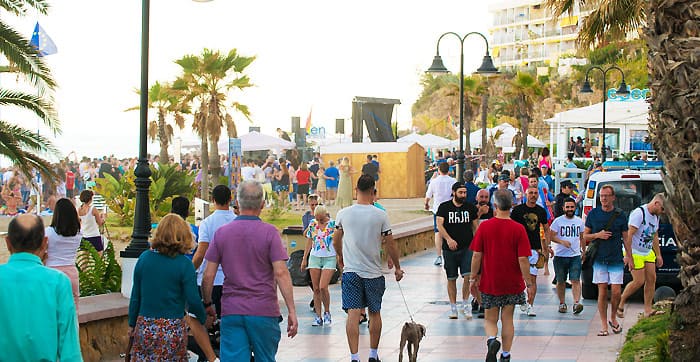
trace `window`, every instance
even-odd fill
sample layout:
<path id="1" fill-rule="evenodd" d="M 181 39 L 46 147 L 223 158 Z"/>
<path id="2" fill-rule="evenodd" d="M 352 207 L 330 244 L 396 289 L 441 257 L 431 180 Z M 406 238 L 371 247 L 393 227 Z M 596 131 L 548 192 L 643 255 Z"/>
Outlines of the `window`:
<path id="1" fill-rule="evenodd" d="M 652 150 L 651 144 L 644 141 L 648 139 L 648 130 L 630 130 L 629 147 L 629 151 L 648 151 Z"/>

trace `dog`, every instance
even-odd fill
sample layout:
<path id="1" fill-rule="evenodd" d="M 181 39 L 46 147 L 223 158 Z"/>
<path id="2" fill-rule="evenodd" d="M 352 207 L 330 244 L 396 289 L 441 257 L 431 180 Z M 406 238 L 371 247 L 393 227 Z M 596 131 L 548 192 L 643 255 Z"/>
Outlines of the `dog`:
<path id="1" fill-rule="evenodd" d="M 403 358 L 403 352 L 404 346 L 408 343 L 407 349 L 409 358 L 409 362 L 417 362 L 417 355 L 421 339 L 425 336 L 426 330 L 424 325 L 413 322 L 406 322 L 402 328 L 400 345 L 400 349 L 399 362 L 402 362 Z"/>

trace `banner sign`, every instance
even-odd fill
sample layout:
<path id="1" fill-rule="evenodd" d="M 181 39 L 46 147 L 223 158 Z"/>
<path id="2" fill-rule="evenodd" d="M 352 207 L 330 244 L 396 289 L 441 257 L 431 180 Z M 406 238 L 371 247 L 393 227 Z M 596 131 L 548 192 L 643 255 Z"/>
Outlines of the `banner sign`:
<path id="1" fill-rule="evenodd" d="M 633 101 L 646 100 L 649 94 L 649 88 L 642 89 L 634 88 L 635 89 L 630 89 L 628 94 L 623 96 L 617 94 L 617 89 L 613 88 L 610 88 L 607 93 L 608 101 L 612 101 L 625 102 Z"/>

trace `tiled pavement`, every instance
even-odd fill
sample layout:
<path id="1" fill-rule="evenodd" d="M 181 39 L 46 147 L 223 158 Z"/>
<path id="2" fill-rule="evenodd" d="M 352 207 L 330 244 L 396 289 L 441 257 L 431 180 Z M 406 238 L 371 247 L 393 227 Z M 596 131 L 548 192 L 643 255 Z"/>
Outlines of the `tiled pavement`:
<path id="1" fill-rule="evenodd" d="M 516 307 L 514 344 L 511 352 L 514 361 L 614 361 L 623 343 L 626 332 L 637 320 L 637 314 L 643 309 L 639 302 L 628 305 L 625 319 L 619 320 L 625 331 L 621 334 L 604 337 L 595 336 L 601 327 L 595 301 L 583 300 L 585 310 L 579 315 L 557 313 L 558 300 L 551 282 L 553 276 L 539 275 L 538 280 L 538 293 L 535 303 L 536 317 L 527 317 Z M 429 251 L 402 259 L 402 266 L 407 273 L 401 283 L 408 305 L 416 321 L 426 326 L 427 334 L 420 344 L 419 361 L 483 361 L 486 351 L 483 320 L 449 319 L 444 272 L 442 268 L 433 265 L 434 254 Z M 303 361 L 310 362 L 333 361 L 349 361 L 349 352 L 345 336 L 345 315 L 341 308 L 340 284 L 330 287 L 333 322 L 331 326 L 311 327 L 313 314 L 309 310 L 308 306 L 312 293 L 308 287 L 294 287 L 294 293 L 300 326 L 298 335 L 292 340 L 283 335 L 277 357 L 278 361 Z M 383 326 L 379 352 L 380 358 L 385 362 L 398 360 L 400 334 L 403 323 L 410 319 L 393 274 L 387 271 L 387 290 L 384 296 L 382 315 Z M 367 324 L 360 326 L 360 353 L 363 362 L 368 359 L 369 338 Z M 574 303 L 568 288 L 566 300 L 570 307 Z"/>

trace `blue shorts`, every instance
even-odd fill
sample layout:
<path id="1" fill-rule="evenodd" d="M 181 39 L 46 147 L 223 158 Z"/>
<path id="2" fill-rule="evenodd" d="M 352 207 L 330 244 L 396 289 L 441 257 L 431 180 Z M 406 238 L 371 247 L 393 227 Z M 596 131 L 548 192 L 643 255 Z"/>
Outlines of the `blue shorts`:
<path id="1" fill-rule="evenodd" d="M 557 283 L 565 283 L 567 279 L 567 275 L 570 281 L 580 281 L 581 269 L 581 255 L 576 255 L 578 256 L 566 257 L 555 256 L 553 260 L 553 264 L 555 272 L 555 276 Z"/>
<path id="2" fill-rule="evenodd" d="M 251 349 L 254 353 L 256 361 L 275 362 L 279 342 L 281 338 L 280 317 L 249 316 L 245 315 L 224 315 L 221 320 L 221 332 L 220 359 L 223 361 L 249 361 L 251 356 Z"/>
<path id="3" fill-rule="evenodd" d="M 437 233 L 439 232 L 437 225 L 436 219 L 436 215 L 437 214 L 433 213 L 433 218 L 434 232 Z"/>
<path id="4" fill-rule="evenodd" d="M 332 270 L 336 270 L 336 264 L 337 260 L 336 256 L 322 257 L 315 256 L 313 255 L 309 255 L 308 264 L 308 269 L 315 269 Z"/>
<path id="5" fill-rule="evenodd" d="M 367 307 L 371 313 L 380 312 L 383 295 L 385 290 L 385 276 L 369 279 L 362 278 L 354 272 L 345 272 L 342 276 L 342 306 L 344 310 L 355 309 L 363 309 Z"/>
<path id="6" fill-rule="evenodd" d="M 468 248 L 466 247 L 459 250 L 443 250 L 444 266 L 448 280 L 454 280 L 458 279 L 459 275 L 463 276 L 469 275 L 471 271 L 471 264 L 473 252 Z"/>

